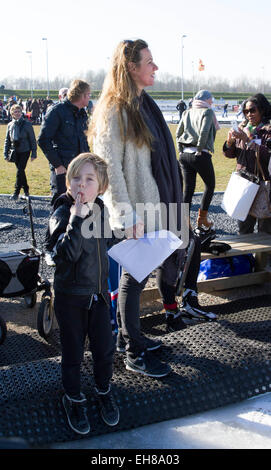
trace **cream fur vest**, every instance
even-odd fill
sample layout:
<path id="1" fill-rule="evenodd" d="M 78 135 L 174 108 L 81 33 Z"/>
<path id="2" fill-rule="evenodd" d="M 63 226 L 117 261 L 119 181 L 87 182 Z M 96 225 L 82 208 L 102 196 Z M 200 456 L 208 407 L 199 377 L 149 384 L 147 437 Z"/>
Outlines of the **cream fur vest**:
<path id="1" fill-rule="evenodd" d="M 135 222 L 143 219 L 140 213 L 143 204 L 151 203 L 151 207 L 156 206 L 158 211 L 160 200 L 158 188 L 152 173 L 151 162 L 151 153 L 149 148 L 145 145 L 140 148 L 136 147 L 131 141 L 123 142 L 121 138 L 118 117 L 116 112 L 111 111 L 109 115 L 107 130 L 102 135 L 99 131 L 99 123 L 94 145 L 94 152 L 106 161 L 108 165 L 109 187 L 103 198 L 104 202 L 108 208 L 110 216 L 110 222 L 112 229 L 121 228 L 126 224 L 126 227 L 133 225 Z M 144 219 L 145 227 L 145 231 L 149 232 L 155 230 L 156 226 L 154 217 L 148 217 L 148 223 Z"/>

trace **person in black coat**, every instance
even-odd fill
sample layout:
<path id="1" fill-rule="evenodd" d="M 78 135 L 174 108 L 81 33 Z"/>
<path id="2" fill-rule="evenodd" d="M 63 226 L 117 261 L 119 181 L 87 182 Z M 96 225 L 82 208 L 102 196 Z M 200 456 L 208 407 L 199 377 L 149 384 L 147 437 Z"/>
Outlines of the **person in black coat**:
<path id="1" fill-rule="evenodd" d="M 17 201 L 21 189 L 23 188 L 25 195 L 29 196 L 29 188 L 25 172 L 26 166 L 31 153 L 31 160 L 33 161 L 37 156 L 37 144 L 32 124 L 27 120 L 24 119 L 21 106 L 17 104 L 12 106 L 10 110 L 11 114 L 12 120 L 8 125 L 4 146 L 4 158 L 8 161 L 10 151 L 13 150 L 15 154 L 15 158 L 14 162 L 17 168 L 14 194 L 10 197 Z"/>
<path id="2" fill-rule="evenodd" d="M 67 166 L 78 154 L 90 151 L 85 133 L 87 129 L 88 117 L 85 108 L 88 105 L 90 97 L 90 88 L 89 84 L 81 80 L 74 80 L 71 84 L 66 99 L 50 107 L 44 118 L 38 139 L 38 144 L 46 157 L 54 169 L 51 173 L 51 185 L 52 199 L 51 204 L 53 205 L 57 197 L 66 191 L 65 179 Z M 50 266 L 54 265 L 49 250 L 48 243 L 49 232 L 47 231 L 45 242 L 45 251 L 49 253 L 45 256 L 45 260 Z"/>

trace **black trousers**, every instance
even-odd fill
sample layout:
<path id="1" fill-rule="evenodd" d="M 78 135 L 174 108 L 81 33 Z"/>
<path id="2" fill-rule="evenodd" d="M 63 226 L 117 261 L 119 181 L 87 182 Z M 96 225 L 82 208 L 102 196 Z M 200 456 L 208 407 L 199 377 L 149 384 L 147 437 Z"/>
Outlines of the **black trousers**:
<path id="1" fill-rule="evenodd" d="M 90 296 L 77 296 L 65 295 L 55 292 L 55 301 L 54 303 L 56 316 L 59 326 L 62 351 L 62 360 L 61 364 L 62 374 L 62 381 L 65 392 L 72 397 L 77 397 L 80 395 L 81 375 L 81 364 L 83 360 L 86 338 L 88 335 L 90 350 L 92 352 L 93 364 L 93 371 L 95 383 L 97 387 L 100 391 L 107 391 L 112 377 L 113 369 L 113 357 L 115 345 L 113 341 L 111 320 L 108 306 L 102 296 L 98 296 L 98 301 L 93 300 L 89 309 L 90 300 Z"/>
<path id="2" fill-rule="evenodd" d="M 30 156 L 30 151 L 25 152 L 17 153 L 16 154 L 16 160 L 15 164 L 17 168 L 16 178 L 15 185 L 15 192 L 18 196 L 22 187 L 27 195 L 28 191 L 29 193 L 29 188 L 26 177 L 25 170 L 27 163 L 28 160 Z"/>
<path id="3" fill-rule="evenodd" d="M 195 190 L 196 184 L 196 177 L 198 173 L 203 181 L 205 185 L 205 189 L 202 197 L 200 209 L 208 211 L 214 193 L 215 185 L 215 175 L 212 160 L 212 155 L 206 152 L 202 152 L 201 155 L 197 156 L 193 153 L 184 153 L 186 152 L 180 154 L 180 163 L 183 175 L 184 183 L 185 187 L 184 194 L 184 202 L 191 204 L 192 198 Z"/>
<path id="4" fill-rule="evenodd" d="M 118 302 L 118 316 L 119 328 L 121 328 L 123 336 L 127 345 L 127 352 L 136 356 L 145 350 L 144 342 L 144 338 L 141 333 L 140 329 L 140 295 L 148 280 L 148 276 L 140 283 L 127 272 L 123 269 L 119 287 Z M 176 301 L 176 286 L 169 284 L 163 267 L 158 267 L 156 280 L 160 295 L 164 304 L 174 304 Z M 195 248 L 186 278 L 185 287 L 193 290 L 197 290 L 197 280 L 199 269 L 201 256 L 200 251 L 200 240 L 195 236 Z"/>

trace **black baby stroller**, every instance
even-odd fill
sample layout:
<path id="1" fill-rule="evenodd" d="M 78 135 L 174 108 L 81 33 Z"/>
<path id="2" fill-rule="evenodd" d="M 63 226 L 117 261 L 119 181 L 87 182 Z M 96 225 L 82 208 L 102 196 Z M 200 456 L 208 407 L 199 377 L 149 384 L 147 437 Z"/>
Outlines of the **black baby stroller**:
<path id="1" fill-rule="evenodd" d="M 44 253 L 37 248 L 34 231 L 32 209 L 30 197 L 26 197 L 27 203 L 27 207 L 23 210 L 29 214 L 32 239 L 32 243 L 26 242 L 11 244 L 0 244 L 0 297 L 8 298 L 17 297 L 23 297 L 27 308 L 32 308 L 36 305 L 38 291 L 45 291 L 43 292 L 37 316 L 37 328 L 40 336 L 46 339 L 50 333 L 52 327 L 54 314 L 53 307 L 53 302 L 50 282 L 46 279 L 42 279 L 39 273 L 40 260 Z M 4 333 L 4 325 L 3 327 L 3 335 Z M 1 329 L 2 323 L 0 324 Z"/>

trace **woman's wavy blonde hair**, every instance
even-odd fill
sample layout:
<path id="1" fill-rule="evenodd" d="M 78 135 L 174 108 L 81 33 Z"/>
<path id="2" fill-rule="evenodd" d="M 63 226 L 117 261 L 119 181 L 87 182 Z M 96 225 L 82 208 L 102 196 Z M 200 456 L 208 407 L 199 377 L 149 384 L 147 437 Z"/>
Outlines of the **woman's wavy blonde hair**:
<path id="1" fill-rule="evenodd" d="M 129 72 L 128 65 L 131 61 L 138 66 L 141 60 L 141 50 L 149 47 L 148 44 L 140 38 L 134 41 L 130 40 L 126 40 L 119 43 L 113 55 L 110 69 L 105 79 L 100 97 L 95 108 L 90 126 L 88 132 L 88 141 L 91 146 L 92 140 L 97 134 L 97 122 L 102 123 L 102 128 L 98 131 L 104 133 L 107 126 L 109 111 L 114 107 L 118 114 L 121 135 L 122 141 L 131 140 L 136 146 L 141 147 L 144 143 L 151 149 L 152 136 L 142 117 L 139 107 L 139 102 L 136 85 Z M 123 115 L 123 110 L 125 110 L 127 115 L 127 125 L 126 127 Z"/>

